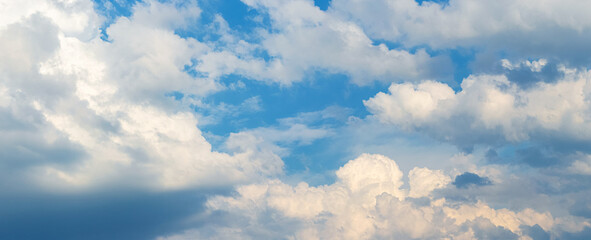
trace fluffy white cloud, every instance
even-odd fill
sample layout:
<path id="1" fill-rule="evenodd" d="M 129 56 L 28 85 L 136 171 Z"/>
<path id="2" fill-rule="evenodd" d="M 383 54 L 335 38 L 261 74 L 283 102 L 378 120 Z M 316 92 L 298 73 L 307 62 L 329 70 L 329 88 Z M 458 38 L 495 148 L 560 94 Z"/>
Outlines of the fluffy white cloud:
<path id="1" fill-rule="evenodd" d="M 225 152 L 215 151 L 199 128 L 244 111 L 262 111 L 261 97 L 248 98 L 242 105 L 207 104 L 203 97 L 226 88 L 246 87 L 240 82 L 225 86 L 217 80 L 231 74 L 286 86 L 309 77 L 315 70 L 348 75 L 359 86 L 374 81 L 412 81 L 435 77 L 439 68 L 452 68 L 445 57 L 434 57 L 421 49 L 479 45 L 482 38 L 501 46 L 505 35 L 519 32 L 516 46 L 539 35 L 539 49 L 561 46 L 576 32 L 584 41 L 589 35 L 590 17 L 578 10 L 589 8 L 588 3 L 570 1 L 568 6 L 553 2 L 505 1 L 496 2 L 453 0 L 446 7 L 426 2 L 421 6 L 412 0 L 376 1 L 370 2 L 334 0 L 329 11 L 320 11 L 311 0 L 243 0 L 258 15 L 253 21 L 264 19 L 252 33 L 237 33 L 218 14 L 210 25 L 200 22 L 201 10 L 195 1 L 140 1 L 131 10 L 131 16 L 114 19 L 99 38 L 104 19 L 96 14 L 92 0 L 0 0 L 0 157 L 0 184 L 9 196 L 11 188 L 43 187 L 49 191 L 81 191 L 83 195 L 100 187 L 164 191 L 192 188 L 225 189 L 240 184 L 233 196 L 211 196 L 204 211 L 195 217 L 214 222 L 164 239 L 279 239 L 303 239 L 480 238 L 484 235 L 528 238 L 525 226 L 537 227 L 559 238 L 561 232 L 579 232 L 591 226 L 586 215 L 588 190 L 560 177 L 536 174 L 538 185 L 513 184 L 516 177 L 493 166 L 478 166 L 471 155 L 458 155 L 447 163 L 435 162 L 453 150 L 398 132 L 397 128 L 385 129 L 377 120 L 409 130 L 423 131 L 436 138 L 463 146 L 479 143 L 493 144 L 529 141 L 575 141 L 586 147 L 591 137 L 589 98 L 591 91 L 591 70 L 562 68 L 559 81 L 536 82 L 524 89 L 503 75 L 474 75 L 464 80 L 458 93 L 445 84 L 432 81 L 392 84 L 388 93 L 380 93 L 363 103 L 376 116 L 363 119 L 348 116 L 354 111 L 334 107 L 277 120 L 278 124 L 230 134 L 223 144 Z M 312 144 L 317 139 L 333 136 L 327 145 L 346 155 L 377 150 L 396 156 L 415 156 L 397 163 L 382 155 L 363 154 L 338 169 L 334 184 L 315 186 L 302 183 L 295 186 L 285 183 L 298 178 L 297 173 L 282 180 L 271 180 L 284 173 L 281 157 L 289 154 L 288 146 Z M 453 178 L 466 170 L 492 180 L 493 185 L 458 188 L 449 185 Z M 528 68 L 532 72 L 541 73 L 554 59 L 511 63 L 508 59 L 499 64 L 510 71 Z M 591 173 L 591 162 L 584 152 L 566 169 L 586 180 Z M 216 40 L 181 37 L 175 30 L 202 28 Z M 568 31 L 554 43 L 542 29 L 547 27 Z M 394 50 L 373 41 L 377 38 L 401 42 L 401 47 Z M 588 40 L 573 45 L 577 53 L 587 53 Z M 432 169 L 414 166 L 451 166 L 463 169 Z M 170 98 L 172 92 L 184 94 L 181 102 Z M 345 126 L 334 132 L 334 119 Z M 517 200 L 505 204 L 508 195 Z M 566 55 L 574 52 L 566 47 Z"/>
<path id="2" fill-rule="evenodd" d="M 389 93 L 380 93 L 364 102 L 369 111 L 382 121 L 410 130 L 422 131 L 436 138 L 463 146 L 480 143 L 489 144 L 496 144 L 504 142 L 518 142 L 531 139 L 537 136 L 551 136 L 572 141 L 588 141 L 591 137 L 591 119 L 589 114 L 591 107 L 587 99 L 591 92 L 591 72 L 586 70 L 577 70 L 562 68 L 563 78 L 554 83 L 540 83 L 528 89 L 523 89 L 511 82 L 503 75 L 473 75 L 463 80 L 460 91 L 456 93 L 446 84 L 429 81 L 417 84 L 406 83 L 390 85 Z"/>
<path id="3" fill-rule="evenodd" d="M 425 197 L 429 195 L 435 189 L 444 187 L 451 182 L 450 177 L 443 174 L 441 170 L 431 170 L 427 168 L 420 168 L 416 167 L 410 171 L 408 175 L 410 188 L 409 197 Z"/>
<path id="4" fill-rule="evenodd" d="M 180 234 L 160 239 L 189 239 L 197 237 L 204 239 L 217 239 L 221 237 L 229 239 L 256 239 L 262 237 L 296 239 L 391 239 L 460 238 L 474 239 L 483 234 L 501 231 L 515 238 L 528 239 L 522 230 L 524 226 L 539 225 L 544 231 L 551 232 L 559 229 L 566 220 L 561 218 L 554 218 L 549 212 L 538 212 L 528 208 L 517 211 L 506 209 L 496 209 L 482 202 L 470 203 L 450 202 L 444 198 L 434 198 L 431 191 L 436 188 L 445 187 L 449 181 L 449 177 L 439 170 L 421 169 L 413 169 L 409 175 L 411 183 L 410 195 L 403 188 L 402 173 L 393 160 L 381 155 L 364 154 L 347 163 L 336 172 L 337 180 L 333 184 L 314 187 L 301 183 L 293 187 L 275 179 L 264 184 L 247 185 L 237 188 L 235 195 L 230 197 L 217 196 L 210 199 L 207 204 L 210 211 L 228 214 L 224 224 L 193 229 Z M 418 203 L 411 195 L 430 198 L 427 203 Z M 568 224 L 576 225 L 572 221 Z"/>
<path id="5" fill-rule="evenodd" d="M 97 35 L 96 27 L 102 22 L 102 18 L 93 11 L 93 2 L 89 1 L 73 0 L 53 0 L 49 1 L 43 0 L 26 0 L 20 1 L 2 0 L 0 3 L 1 8 L 0 25 L 0 30 L 12 24 L 21 22 L 23 18 L 27 18 L 33 15 L 40 14 L 47 17 L 49 22 L 57 25 L 64 35 L 76 37 L 87 40 Z"/>
<path id="6" fill-rule="evenodd" d="M 197 127 L 198 120 L 192 111 L 170 100 L 164 94 L 171 91 L 181 91 L 198 97 L 219 89 L 214 79 L 193 77 L 182 70 L 193 60 L 211 49 L 194 39 L 184 39 L 174 34 L 174 29 L 185 25 L 199 17 L 200 9 L 193 3 L 178 5 L 150 1 L 134 6 L 132 17 L 119 19 L 108 28 L 109 42 L 98 38 L 98 24 L 90 1 L 44 2 L 48 7 L 25 11 L 21 17 L 7 19 L 15 23 L 2 27 L 0 37 L 2 52 L 8 53 L 0 58 L 0 88 L 2 92 L 0 118 L 10 120 L 1 130 L 2 150 L 18 168 L 19 177 L 31 178 L 49 189 L 89 189 L 96 186 L 117 184 L 162 189 L 175 189 L 189 187 L 229 185 L 281 174 L 283 163 L 277 155 L 256 145 L 244 145 L 231 154 L 215 152 Z M 60 22 L 62 18 L 70 18 L 71 12 L 76 12 L 76 27 Z M 92 32 L 90 40 L 80 36 Z"/>
<path id="7" fill-rule="evenodd" d="M 402 50 L 390 50 L 384 44 L 374 45 L 373 41 L 367 37 L 363 30 L 353 22 L 342 20 L 315 7 L 312 1 L 299 0 L 295 1 L 267 1 L 249 0 L 243 2 L 260 12 L 268 14 L 271 20 L 270 29 L 260 29 L 256 32 L 261 43 L 247 43 L 236 40 L 238 47 L 233 46 L 226 50 L 205 55 L 202 63 L 196 69 L 217 76 L 235 72 L 254 79 L 275 82 L 285 85 L 304 79 L 307 74 L 313 71 L 320 70 L 336 73 L 343 73 L 349 75 L 354 83 L 364 85 L 376 80 L 387 81 L 394 79 L 418 79 L 431 76 L 438 70 L 429 66 L 438 65 L 449 65 L 448 59 L 441 57 L 433 58 L 423 50 L 418 50 L 414 53 Z M 254 58 L 248 54 L 240 54 L 244 49 L 261 50 L 267 52 L 270 58 L 266 60 Z"/>
<path id="8" fill-rule="evenodd" d="M 182 38 L 174 33 L 175 29 L 181 28 L 194 23 L 199 16 L 201 11 L 195 4 L 188 4 L 178 7 L 173 4 L 166 4 L 153 1 L 145 3 L 141 3 L 134 6 L 134 14 L 129 18 L 121 17 L 106 30 L 109 37 L 110 44 L 100 40 L 93 52 L 105 61 L 109 81 L 116 81 L 120 92 L 127 98 L 139 98 L 143 99 L 158 97 L 167 92 L 174 91 L 181 91 L 187 94 L 194 94 L 201 96 L 221 89 L 215 78 L 195 78 L 182 71 L 186 65 L 191 65 L 193 60 L 213 50 L 205 44 L 191 38 Z"/>

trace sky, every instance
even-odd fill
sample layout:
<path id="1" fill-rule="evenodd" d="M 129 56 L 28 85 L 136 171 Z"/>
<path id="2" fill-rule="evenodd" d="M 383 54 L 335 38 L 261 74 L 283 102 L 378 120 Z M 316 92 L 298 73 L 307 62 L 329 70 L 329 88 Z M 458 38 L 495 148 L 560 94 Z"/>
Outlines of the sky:
<path id="1" fill-rule="evenodd" d="M 486 0 L 317 0 L 0 0 L 0 239 L 152 239 L 157 240 L 224 239 L 591 239 L 591 54 L 591 1 Z"/>

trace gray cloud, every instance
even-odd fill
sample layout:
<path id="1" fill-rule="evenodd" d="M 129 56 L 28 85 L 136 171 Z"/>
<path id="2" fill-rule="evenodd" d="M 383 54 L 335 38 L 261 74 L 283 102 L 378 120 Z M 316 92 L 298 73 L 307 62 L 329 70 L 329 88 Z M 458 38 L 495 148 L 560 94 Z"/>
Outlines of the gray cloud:
<path id="1" fill-rule="evenodd" d="M 563 21 L 562 17 L 538 15 L 540 4 L 516 11 L 532 18 L 515 19 L 505 7 L 513 1 L 464 5 L 467 1 L 453 1 L 446 8 L 426 2 L 420 7 L 412 0 L 376 1 L 357 8 L 353 1 L 335 0 L 329 11 L 319 11 L 311 1 L 245 0 L 251 11 L 270 19 L 270 28 L 255 29 L 256 39 L 246 33 L 235 33 L 220 15 L 206 31 L 215 31 L 215 41 L 180 36 L 175 32 L 199 21 L 201 10 L 194 1 L 178 2 L 142 1 L 133 6 L 129 15 L 115 19 L 105 30 L 107 42 L 97 36 L 103 19 L 94 12 L 92 1 L 30 1 L 24 2 L 6 1 L 0 11 L 0 180 L 0 226 L 0 236 L 9 238 L 102 239 L 191 238 L 320 239 L 460 238 L 507 239 L 529 236 L 533 238 L 583 238 L 589 236 L 589 187 L 591 171 L 590 128 L 588 51 L 589 21 L 584 2 L 579 7 L 551 5 L 554 12 L 570 14 L 575 22 Z M 394 81 L 389 90 L 363 102 L 372 114 L 364 119 L 349 116 L 352 111 L 336 107 L 277 120 L 279 125 L 244 130 L 225 139 L 226 152 L 215 151 L 197 126 L 225 118 L 235 118 L 239 112 L 260 112 L 262 104 L 256 96 L 239 105 L 194 104 L 215 91 L 232 90 L 240 84 L 224 86 L 219 79 L 230 74 L 288 89 L 288 85 L 307 79 L 314 71 L 344 75 L 357 85 Z M 284 176 L 282 156 L 288 154 L 292 146 L 324 147 L 338 154 L 310 159 L 328 173 L 323 185 L 293 184 L 299 176 Z M 475 57 L 484 59 L 472 68 L 490 74 L 475 74 L 463 81 L 460 92 L 435 81 L 421 81 L 449 74 L 450 60 L 446 54 L 428 53 L 450 47 L 480 48 Z M 391 48 L 373 41 L 377 38 L 401 42 L 401 47 Z M 332 136 L 333 125 L 346 124 L 341 135 Z M 372 151 L 390 153 L 401 165 L 380 154 L 359 154 Z M 507 50 L 508 65 L 498 61 L 498 52 Z M 490 150 L 485 164 L 479 158 L 482 146 Z M 175 100 L 166 95 L 172 92 L 189 97 Z M 467 154 L 458 153 L 445 143 L 456 145 Z M 358 157 L 332 172 L 353 154 Z M 414 133 L 426 133 L 434 143 Z M 513 147 L 514 157 L 504 153 Z M 205 116 L 193 112 L 197 106 Z M 540 66 L 543 57 L 551 60 Z M 324 145 L 315 145 L 320 138 Z"/>
<path id="2" fill-rule="evenodd" d="M 577 1 L 556 2 L 520 1 L 501 1 L 473 4 L 463 1 L 450 1 L 446 3 L 426 2 L 419 4 L 413 0 L 379 1 L 364 3 L 348 0 L 336 0 L 331 2 L 330 12 L 359 24 L 372 39 L 383 39 L 397 43 L 407 47 L 426 46 L 436 49 L 459 48 L 471 48 L 516 60 L 523 60 L 523 58 L 553 58 L 573 66 L 588 66 L 589 56 L 584 53 L 589 51 L 588 41 L 591 37 L 591 21 L 582 9 L 590 8 L 588 4 Z M 562 17 L 567 15 L 571 18 L 567 21 Z"/>
<path id="3" fill-rule="evenodd" d="M 459 175 L 454 178 L 456 179 L 452 182 L 456 187 L 461 188 L 467 188 L 471 186 L 481 186 L 492 185 L 492 182 L 486 177 L 481 177 L 478 175 L 473 173 L 467 172 L 464 173 Z"/>
<path id="4" fill-rule="evenodd" d="M 537 224 L 533 226 L 522 226 L 522 229 L 524 232 L 526 234 L 534 240 L 549 240 L 551 239 L 551 235 L 545 231 L 538 225 Z"/>
<path id="5" fill-rule="evenodd" d="M 181 231 L 186 224 L 199 225 L 199 221 L 187 221 L 196 213 L 203 210 L 203 205 L 206 194 L 219 194 L 221 191 L 187 191 L 160 193 L 146 192 L 124 189 L 112 189 L 108 191 L 98 191 L 90 193 L 80 193 L 64 195 L 39 192 L 21 192 L 17 195 L 9 194 L 1 194 L 0 219 L 0 234 L 1 238 L 18 239 L 140 239 L 151 239 L 163 233 Z"/>

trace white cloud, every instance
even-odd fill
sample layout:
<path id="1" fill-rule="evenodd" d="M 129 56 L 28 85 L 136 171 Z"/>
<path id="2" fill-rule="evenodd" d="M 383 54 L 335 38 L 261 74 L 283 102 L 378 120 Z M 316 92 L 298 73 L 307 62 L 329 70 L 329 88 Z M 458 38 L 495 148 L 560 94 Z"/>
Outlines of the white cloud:
<path id="1" fill-rule="evenodd" d="M 472 55 L 474 57 L 467 67 L 473 71 L 495 72 L 499 69 L 495 66 L 501 57 L 516 61 L 534 58 L 545 58 L 559 61 L 570 66 L 588 67 L 589 56 L 584 53 L 591 51 L 591 47 L 587 43 L 591 38 L 591 19 L 585 10 L 591 8 L 590 2 L 573 0 L 563 1 L 512 0 L 490 1 L 451 0 L 438 3 L 434 1 L 425 1 L 421 4 L 413 0 L 380 0 L 374 1 L 336 0 L 331 2 L 327 12 L 336 18 L 356 23 L 371 39 L 390 42 L 400 45 L 400 49 L 425 48 L 446 51 L 450 50 L 459 54 L 460 58 Z"/>
<path id="2" fill-rule="evenodd" d="M 364 102 L 373 114 L 380 113 L 379 116 L 382 121 L 396 123 L 402 126 L 409 126 L 421 124 L 422 122 L 431 120 L 431 114 L 438 109 L 439 102 L 454 97 L 454 92 L 451 88 L 444 84 L 430 81 L 428 81 L 415 85 L 410 83 L 400 84 L 392 84 L 389 89 L 391 94 L 379 93 L 374 97 L 369 100 Z"/>
<path id="3" fill-rule="evenodd" d="M 313 144 L 315 140 L 336 135 L 329 120 L 346 121 L 350 111 L 335 107 L 278 120 L 278 126 L 250 129 L 231 134 L 225 142 L 226 152 L 214 151 L 198 127 L 239 111 L 261 111 L 260 97 L 249 98 L 241 105 L 210 105 L 200 102 L 203 97 L 226 88 L 245 87 L 240 82 L 222 86 L 218 78 L 232 74 L 286 86 L 306 78 L 316 70 L 349 75 L 354 83 L 361 85 L 377 81 L 429 79 L 439 67 L 449 67 L 445 58 L 432 57 L 425 50 L 407 51 L 374 44 L 373 37 L 400 40 L 405 46 L 427 44 L 438 47 L 474 45 L 477 40 L 518 30 L 537 32 L 546 24 L 587 34 L 590 18 L 579 11 L 562 18 L 571 8 L 548 2 L 501 2 L 518 8 L 508 12 L 501 3 L 453 1 L 445 8 L 427 2 L 421 8 L 413 1 L 391 1 L 381 9 L 378 1 L 361 5 L 347 5 L 352 2 L 334 0 L 330 11 L 321 11 L 309 1 L 244 0 L 260 14 L 269 14 L 271 23 L 268 29 L 257 29 L 248 43 L 230 28 L 221 16 L 215 16 L 210 30 L 222 36 L 217 42 L 202 42 L 175 34 L 175 30 L 192 27 L 199 21 L 201 10 L 194 1 L 177 2 L 142 1 L 133 7 L 131 16 L 118 18 L 106 30 L 108 42 L 98 38 L 104 20 L 94 12 L 93 2 L 88 0 L 0 0 L 0 156 L 0 180 L 5 186 L 24 187 L 32 181 L 50 191 L 90 191 L 100 188 L 132 187 L 154 191 L 241 185 L 233 196 L 216 196 L 209 199 L 205 215 L 228 217 L 222 223 L 210 224 L 169 238 L 275 239 L 474 238 L 483 231 L 504 231 L 525 238 L 522 226 L 538 225 L 550 232 L 577 232 L 591 226 L 587 219 L 567 216 L 563 208 L 560 218 L 521 202 L 516 209 L 498 208 L 500 200 L 509 195 L 493 185 L 487 196 L 498 195 L 491 201 L 462 202 L 439 192 L 462 194 L 476 189 L 456 189 L 448 183 L 461 171 L 410 167 L 407 184 L 398 164 L 428 165 L 450 151 L 446 146 L 435 148 L 393 130 L 387 130 L 374 119 L 409 130 L 424 131 L 436 138 L 464 146 L 475 143 L 518 142 L 543 138 L 589 142 L 591 135 L 589 99 L 591 72 L 582 68 L 577 70 L 562 68 L 563 78 L 553 83 L 537 83 L 532 88 L 522 89 L 502 75 L 474 75 L 464 80 L 461 91 L 455 93 L 449 85 L 430 81 L 414 84 L 392 84 L 388 93 L 380 93 L 364 103 L 375 116 L 362 120 L 351 116 L 336 141 L 355 141 L 350 145 L 329 144 L 340 152 L 367 152 L 369 147 L 400 156 L 412 154 L 425 159 L 402 159 L 397 163 L 382 155 L 362 154 L 336 171 L 336 183 L 314 187 L 304 183 L 293 186 L 279 180 L 268 180 L 283 174 L 282 156 L 290 154 L 286 146 Z M 493 167 L 478 167 L 470 155 L 458 155 L 451 161 L 500 185 L 515 180 Z M 533 72 L 542 72 L 548 60 L 513 62 L 506 60 L 501 65 L 510 70 L 527 67 Z M 574 161 L 568 170 L 572 173 L 590 175 L 591 163 L 586 156 Z M 186 105 L 192 103 L 201 108 L 219 108 L 216 116 L 201 116 Z M 552 204 L 560 207 L 559 201 L 540 193 L 533 205 Z M 166 95 L 177 90 L 192 100 L 175 101 Z M 571 3 L 579 9 L 588 9 L 587 3 Z M 184 70 L 191 67 L 199 73 L 194 76 Z M 584 195 L 586 189 L 567 196 Z M 563 189 L 559 182 L 549 188 Z M 270 57 L 259 57 L 262 50 Z M 527 196 L 532 190 L 519 192 Z"/>
<path id="4" fill-rule="evenodd" d="M 447 59 L 439 57 L 433 58 L 423 50 L 418 50 L 414 53 L 402 50 L 390 50 L 384 45 L 374 45 L 373 41 L 366 36 L 363 30 L 353 22 L 343 21 L 315 7 L 311 1 L 243 1 L 249 6 L 260 12 L 269 14 L 271 21 L 270 30 L 259 29 L 255 32 L 260 36 L 260 43 L 247 43 L 234 40 L 240 43 L 239 47 L 226 47 L 224 51 L 215 52 L 205 55 L 197 70 L 216 76 L 232 73 L 238 73 L 250 78 L 288 85 L 301 80 L 310 72 L 320 70 L 336 73 L 343 73 L 351 76 L 354 83 L 364 85 L 376 80 L 387 81 L 394 79 L 416 79 L 433 75 L 436 70 L 428 67 L 434 65 L 443 65 L 448 64 Z M 254 58 L 248 54 L 240 54 L 245 49 L 262 50 L 270 54 L 270 59 L 266 60 Z M 230 33 L 226 32 L 224 36 L 231 39 Z"/>
<path id="5" fill-rule="evenodd" d="M 591 175 L 591 155 L 583 155 L 578 157 L 581 158 L 576 160 L 575 160 L 568 169 L 570 171 L 576 174 L 589 175 Z"/>
<path id="6" fill-rule="evenodd" d="M 549 63 L 548 62 L 547 60 L 542 58 L 542 59 L 531 61 L 526 60 L 518 64 L 514 64 L 512 63 L 507 59 L 502 59 L 501 61 L 501 65 L 505 68 L 509 70 L 519 69 L 520 68 L 524 66 L 528 67 L 532 72 L 540 72 L 543 68 L 545 66 Z"/>
<path id="7" fill-rule="evenodd" d="M 20 22 L 23 18 L 27 18 L 40 13 L 50 19 L 50 22 L 57 25 L 65 35 L 75 37 L 86 40 L 90 39 L 98 35 L 98 27 L 103 19 L 93 11 L 94 4 L 90 1 L 82 0 L 54 0 L 50 1 L 42 0 L 26 0 L 20 1 L 2 0 L 0 3 L 0 31 L 8 25 Z"/>
<path id="8" fill-rule="evenodd" d="M 425 197 L 429 195 L 435 189 L 444 187 L 451 182 L 450 177 L 443 174 L 441 170 L 431 170 L 427 168 L 420 168 L 416 167 L 410 171 L 408 175 L 410 188 L 409 197 Z"/>
<path id="9" fill-rule="evenodd" d="M 134 6 L 134 14 L 129 18 L 120 18 L 106 30 L 112 43 L 99 42 L 94 52 L 108 64 L 108 79 L 114 79 L 125 97 L 142 99 L 158 97 L 167 92 L 180 90 L 187 94 L 194 94 L 202 96 L 221 89 L 220 85 L 215 82 L 216 78 L 195 78 L 182 71 L 186 65 L 191 65 L 191 60 L 202 56 L 212 50 L 207 45 L 191 38 L 182 38 L 174 33 L 175 29 L 193 23 L 200 13 L 200 9 L 190 4 L 176 9 L 175 4 L 166 4 L 155 2 L 149 2 Z"/>
<path id="10" fill-rule="evenodd" d="M 311 128 L 303 124 L 294 123 L 290 125 L 286 128 L 285 126 L 281 128 L 257 128 L 248 131 L 256 135 L 264 137 L 267 141 L 282 143 L 298 143 L 304 145 L 310 144 L 313 141 L 325 137 L 331 133 L 330 130 L 323 128 Z"/>
<path id="11" fill-rule="evenodd" d="M 451 142 L 463 146 L 482 143 L 487 144 L 495 144 L 505 142 L 518 142 L 530 139 L 536 136 L 553 136 L 574 141 L 585 141 L 591 139 L 591 120 L 588 114 L 591 110 L 587 99 L 590 93 L 591 72 L 584 70 L 575 70 L 563 68 L 560 70 L 566 75 L 555 83 L 540 83 L 528 89 L 522 89 L 502 75 L 477 75 L 466 78 L 461 84 L 462 90 L 456 93 L 446 84 L 429 81 L 417 84 L 404 83 L 391 85 L 388 93 L 379 93 L 364 102 L 369 111 L 383 122 L 393 124 L 405 129 L 425 132 L 438 139 Z"/>
<path id="12" fill-rule="evenodd" d="M 158 239 L 187 239 L 198 237 L 202 239 L 217 239 L 223 236 L 229 239 L 254 239 L 262 237 L 296 239 L 373 239 L 458 238 L 463 235 L 473 238 L 475 233 L 502 230 L 526 238 L 520 227 L 538 225 L 547 232 L 558 231 L 563 228 L 562 224 L 570 221 L 561 218 L 554 218 L 549 212 L 538 212 L 530 208 L 514 211 L 505 208 L 496 209 L 482 202 L 473 203 L 449 202 L 444 198 L 433 198 L 432 191 L 435 187 L 444 187 L 449 181 L 449 177 L 440 171 L 427 169 L 414 169 L 411 173 L 411 194 L 420 197 L 427 196 L 432 199 L 426 204 L 420 204 L 409 198 L 403 188 L 402 174 L 393 160 L 381 155 L 364 154 L 348 162 L 336 172 L 337 180 L 334 184 L 313 187 L 303 182 L 295 186 L 290 186 L 275 179 L 263 184 L 246 185 L 237 188 L 235 195 L 230 197 L 218 196 L 211 198 L 207 204 L 210 211 L 225 213 L 228 217 L 223 225 L 207 225 L 175 235 Z M 571 221 L 569 226 L 577 225 Z M 425 181 L 419 185 L 416 181 Z M 437 184 L 422 184 L 428 182 Z"/>
<path id="13" fill-rule="evenodd" d="M 413 46 L 425 44 L 435 47 L 460 46 L 467 43 L 474 44 L 478 39 L 487 38 L 494 38 L 499 35 L 511 33 L 523 34 L 531 36 L 542 33 L 542 37 L 549 37 L 548 28 L 559 28 L 568 29 L 578 33 L 589 30 L 591 26 L 591 19 L 585 10 L 591 7 L 590 3 L 573 0 L 560 2 L 552 1 L 537 1 L 533 0 L 517 1 L 506 0 L 490 2 L 486 1 L 451 0 L 447 3 L 437 3 L 425 1 L 420 5 L 413 0 L 375 1 L 369 3 L 353 0 L 336 0 L 331 2 L 330 11 L 360 23 L 372 37 L 397 41 Z M 537 39 L 544 42 L 551 39 Z"/>
<path id="14" fill-rule="evenodd" d="M 107 29 L 110 42 L 102 41 L 96 34 L 93 39 L 77 38 L 77 33 L 98 31 L 98 24 L 92 21 L 95 17 L 91 2 L 49 2 L 45 5 L 58 7 L 36 9 L 33 15 L 25 16 L 2 29 L 1 44 L 10 54 L 3 56 L 0 63 L 0 74 L 5 80 L 0 85 L 3 94 L 1 118 L 13 120 L 15 125 L 5 126 L 1 139 L 9 147 L 2 150 L 16 159 L 36 159 L 51 152 L 56 145 L 65 147 L 65 158 L 70 162 L 61 162 L 57 159 L 33 162 L 19 171 L 21 177 L 29 177 L 48 189 L 79 190 L 108 185 L 129 186 L 157 189 L 176 189 L 189 187 L 222 186 L 251 181 L 281 174 L 283 163 L 277 155 L 257 145 L 244 145 L 231 154 L 215 152 L 197 127 L 197 119 L 194 113 L 165 97 L 165 93 L 176 90 L 196 96 L 203 96 L 220 88 L 213 79 L 192 77 L 183 71 L 185 65 L 190 64 L 192 60 L 210 49 L 194 39 L 184 39 L 174 34 L 174 28 L 185 26 L 200 15 L 200 9 L 193 3 L 180 6 L 150 1 L 136 5 L 130 18 L 120 18 Z M 70 11 L 75 11 L 79 19 L 86 20 L 84 29 L 60 23 L 60 17 L 70 17 Z M 20 136 L 32 135 L 37 145 L 24 144 L 19 151 Z M 14 126 L 25 125 L 25 131 Z M 90 8 L 78 9 L 88 3 Z"/>
<path id="15" fill-rule="evenodd" d="M 310 145 L 316 140 L 324 138 L 332 134 L 332 130 L 329 128 L 324 126 L 318 127 L 311 127 L 302 123 L 291 123 L 281 122 L 278 126 L 268 127 L 262 127 L 246 130 L 236 133 L 231 133 L 226 143 L 226 148 L 231 151 L 242 149 L 246 146 L 249 146 L 254 149 L 260 148 L 269 150 L 272 153 L 282 157 L 290 155 L 289 145 Z"/>
<path id="16" fill-rule="evenodd" d="M 228 104 L 223 102 L 219 103 L 210 103 L 202 101 L 200 98 L 185 97 L 181 98 L 182 104 L 187 105 L 194 106 L 197 112 L 199 112 L 201 116 L 199 118 L 199 126 L 203 126 L 220 123 L 223 119 L 231 117 L 234 118 L 246 113 L 254 113 L 258 112 L 263 111 L 263 107 L 261 103 L 261 99 L 260 96 L 255 96 L 246 99 L 239 104 Z"/>

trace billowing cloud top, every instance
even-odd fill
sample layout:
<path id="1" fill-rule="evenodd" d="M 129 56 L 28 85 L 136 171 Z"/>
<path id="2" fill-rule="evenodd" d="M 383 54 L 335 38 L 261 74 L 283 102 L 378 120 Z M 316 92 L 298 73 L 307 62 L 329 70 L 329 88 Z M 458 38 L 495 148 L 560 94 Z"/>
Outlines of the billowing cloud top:
<path id="1" fill-rule="evenodd" d="M 22 1 L 0 0 L 0 223 L 0 239 L 440 239 L 585 239 L 591 237 L 591 100 L 591 30 L 590 3 L 583 1 L 472 1 L 244 0 L 240 1 L 178 0 L 30 0 Z"/>

